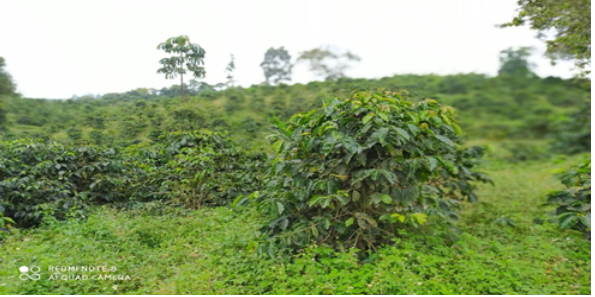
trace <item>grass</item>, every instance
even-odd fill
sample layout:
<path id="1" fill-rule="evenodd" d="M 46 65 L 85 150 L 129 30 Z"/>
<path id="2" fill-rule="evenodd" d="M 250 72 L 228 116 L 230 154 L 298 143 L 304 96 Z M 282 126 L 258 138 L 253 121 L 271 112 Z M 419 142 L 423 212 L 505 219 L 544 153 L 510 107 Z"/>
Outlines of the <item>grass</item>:
<path id="1" fill-rule="evenodd" d="M 358 255 L 353 251 L 341 253 L 322 247 L 312 246 L 296 255 L 279 255 L 273 259 L 252 253 L 251 243 L 259 238 L 259 228 L 265 220 L 252 208 L 235 209 L 221 208 L 189 212 L 177 209 L 163 210 L 156 205 L 159 215 L 149 215 L 151 210 L 132 212 L 105 208 L 99 209 L 85 221 L 50 222 L 47 226 L 12 236 L 0 243 L 0 292 L 4 294 L 400 294 L 591 294 L 591 264 L 590 245 L 579 232 L 559 230 L 554 224 L 533 224 L 533 218 L 542 216 L 547 210 L 539 206 L 548 191 L 561 188 L 560 184 L 552 178 L 552 171 L 576 163 L 578 156 L 557 163 L 549 161 L 514 163 L 495 162 L 485 167 L 497 186 L 482 186 L 478 194 L 482 203 L 465 206 L 457 226 L 462 232 L 454 244 L 439 230 L 424 229 L 416 234 L 405 234 L 393 246 L 385 246 L 373 254 Z M 86 274 L 90 277 L 98 273 L 80 272 L 64 272 L 55 280 L 49 280 L 48 266 L 115 266 L 117 271 L 100 274 L 130 276 L 130 280 L 59 280 L 62 275 Z M 41 280 L 19 280 L 18 267 L 23 266 L 41 266 Z"/>

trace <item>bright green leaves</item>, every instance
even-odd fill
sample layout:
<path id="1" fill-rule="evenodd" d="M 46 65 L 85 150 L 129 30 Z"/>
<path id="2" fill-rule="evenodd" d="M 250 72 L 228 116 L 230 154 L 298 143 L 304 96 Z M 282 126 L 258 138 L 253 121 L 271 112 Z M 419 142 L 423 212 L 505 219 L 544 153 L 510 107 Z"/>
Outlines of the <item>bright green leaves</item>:
<path id="1" fill-rule="evenodd" d="M 415 221 L 417 224 L 422 225 L 427 221 L 427 215 L 422 213 L 414 213 L 410 215 Z"/>
<path id="2" fill-rule="evenodd" d="M 383 203 L 387 204 L 391 204 L 392 203 L 392 199 L 389 195 L 385 194 L 383 194 L 382 196 L 381 194 L 381 199 Z"/>
<path id="3" fill-rule="evenodd" d="M 403 223 L 405 221 L 406 217 L 400 214 L 394 213 L 395 214 L 391 214 L 390 217 L 395 219 L 400 222 Z"/>
<path id="4" fill-rule="evenodd" d="M 412 213 L 407 215 L 403 215 L 399 213 L 394 213 L 392 214 L 385 214 L 378 219 L 381 221 L 387 221 L 391 223 L 404 223 L 412 225 L 415 227 L 423 225 L 427 222 L 428 216 L 423 213 Z"/>
<path id="5" fill-rule="evenodd" d="M 320 195 L 316 195 L 311 198 L 309 202 L 309 206 L 311 207 L 318 203 L 321 199 L 325 198 L 325 197 Z"/>
<path id="6" fill-rule="evenodd" d="M 260 201 L 259 207 L 274 220 L 286 216 L 290 222 L 285 232 L 269 228 L 269 238 L 283 246 L 302 247 L 313 240 L 326 242 L 335 246 L 375 246 L 385 240 L 377 234 L 387 235 L 396 233 L 393 223 L 415 226 L 424 225 L 432 214 L 440 218 L 455 217 L 458 205 L 453 201 L 474 196 L 472 181 L 486 179 L 472 170 L 477 158 L 481 157 L 481 151 L 473 149 L 461 150 L 458 146 L 460 139 L 449 124 L 455 122 L 448 108 L 443 108 L 435 101 L 408 102 L 401 95 L 384 92 L 356 92 L 348 99 L 333 99 L 320 109 L 294 116 L 286 123 L 277 123 L 277 133 L 271 136 L 271 141 L 283 141 L 275 145 L 276 153 L 265 182 L 268 186 Z M 280 212 L 279 203 L 284 206 Z"/>
<path id="7" fill-rule="evenodd" d="M 351 218 L 347 219 L 345 223 L 346 228 L 347 227 L 351 226 L 354 222 L 354 218 L 352 216 Z"/>

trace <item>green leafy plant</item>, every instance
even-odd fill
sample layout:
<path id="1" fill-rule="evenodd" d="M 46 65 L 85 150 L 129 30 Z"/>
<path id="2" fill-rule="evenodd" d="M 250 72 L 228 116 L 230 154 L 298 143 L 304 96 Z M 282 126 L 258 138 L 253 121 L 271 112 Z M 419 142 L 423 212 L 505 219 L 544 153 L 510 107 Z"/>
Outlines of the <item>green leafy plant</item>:
<path id="1" fill-rule="evenodd" d="M 157 73 L 161 73 L 165 74 L 166 79 L 174 78 L 178 75 L 180 75 L 180 102 L 183 102 L 184 90 L 183 76 L 187 71 L 191 72 L 194 77 L 199 78 L 206 76 L 206 72 L 203 66 L 206 52 L 204 49 L 197 44 L 191 43 L 189 37 L 185 35 L 180 35 L 180 36 L 168 38 L 165 42 L 160 43 L 157 47 L 157 49 L 163 50 L 167 53 L 172 53 L 176 55 L 168 58 L 163 58 L 158 62 L 163 66 L 157 70 Z"/>
<path id="2" fill-rule="evenodd" d="M 148 175 L 144 178 L 146 187 L 152 188 L 151 192 L 157 195 L 150 195 L 142 200 L 168 199 L 186 206 L 197 209 L 205 205 L 218 206 L 232 203 L 236 197 L 255 191 L 258 187 L 263 165 L 264 155 L 250 154 L 223 133 L 215 132 L 204 129 L 187 132 L 173 132 L 160 136 L 158 141 L 153 148 L 145 149 L 140 149 L 136 152 L 137 158 L 144 161 L 148 167 L 145 171 Z"/>
<path id="3" fill-rule="evenodd" d="M 64 146 L 58 143 L 48 141 L 27 139 L 0 143 L 0 213 L 12 218 L 21 226 L 25 227 L 38 224 L 46 217 L 64 218 L 69 215 L 76 215 L 83 216 L 87 208 L 93 204 L 111 203 L 124 201 L 135 194 L 139 188 L 134 184 L 140 180 L 131 175 L 134 170 L 121 154 L 115 150 L 102 147 L 82 146 Z"/>
<path id="4" fill-rule="evenodd" d="M 582 106 L 574 109 L 569 113 L 552 122 L 553 138 L 552 149 L 558 152 L 568 154 L 574 154 L 583 152 L 587 152 L 591 150 L 591 104 L 590 100 L 585 100 Z"/>
<path id="5" fill-rule="evenodd" d="M 352 246 L 362 249 L 372 248 L 395 237 L 399 229 L 424 225 L 430 220 L 455 221 L 458 217 L 457 210 L 461 200 L 477 201 L 472 181 L 490 182 L 489 176 L 471 170 L 479 161 L 483 151 L 481 147 L 462 148 L 452 108 L 440 106 L 434 99 L 413 103 L 404 99 L 399 93 L 379 92 L 355 92 L 347 99 L 334 98 L 319 109 L 294 115 L 287 123 L 276 120 L 277 133 L 270 136 L 275 152 L 266 181 L 266 190 L 252 195 L 252 200 L 258 200 L 262 210 L 272 218 L 265 230 L 269 235 L 268 250 L 275 243 L 282 247 L 302 247 L 313 241 L 329 244 L 341 248 Z"/>
<path id="6" fill-rule="evenodd" d="M 555 175 L 567 189 L 551 192 L 547 197 L 547 205 L 555 205 L 557 207 L 554 213 L 560 227 L 566 229 L 573 229 L 583 231 L 590 231 L 591 227 L 591 162 L 590 158 L 583 161 L 581 165 L 564 172 Z"/>
<path id="7" fill-rule="evenodd" d="M 521 161 L 538 160 L 542 160 L 547 159 L 550 155 L 547 149 L 544 145 L 536 144 L 528 142 L 515 142 L 511 143 L 505 143 L 502 147 L 510 152 L 510 156 L 506 157 L 511 161 Z"/>

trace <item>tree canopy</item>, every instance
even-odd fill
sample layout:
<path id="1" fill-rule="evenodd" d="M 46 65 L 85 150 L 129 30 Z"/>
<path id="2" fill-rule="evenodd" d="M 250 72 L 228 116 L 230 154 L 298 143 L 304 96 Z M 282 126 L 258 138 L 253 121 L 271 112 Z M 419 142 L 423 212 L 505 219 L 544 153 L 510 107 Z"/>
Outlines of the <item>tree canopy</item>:
<path id="1" fill-rule="evenodd" d="M 517 0 L 520 7 L 518 14 L 513 20 L 500 26 L 503 27 L 520 26 L 528 24 L 533 29 L 538 31 L 538 37 L 547 42 L 547 50 L 546 55 L 551 59 L 554 64 L 557 59 L 570 59 L 575 60 L 576 65 L 586 74 L 591 72 L 583 69 L 590 65 L 591 57 L 591 0 Z"/>
<path id="2" fill-rule="evenodd" d="M 265 77 L 267 84 L 276 84 L 285 81 L 291 81 L 292 68 L 291 61 L 291 55 L 283 48 L 285 47 L 275 48 L 272 47 L 267 50 L 263 61 L 260 65 L 264 72 Z"/>
<path id="3" fill-rule="evenodd" d="M 306 51 L 300 53 L 297 62 L 305 62 L 309 64 L 310 69 L 315 75 L 322 76 L 327 80 L 335 80 L 339 78 L 345 77 L 345 70 L 351 67 L 351 63 L 362 60 L 358 56 L 348 51 L 341 53 L 336 49 L 327 46 L 325 47 L 316 48 Z"/>
<path id="4" fill-rule="evenodd" d="M 6 66 L 4 57 L 0 57 L 0 95 L 11 95 L 15 94 L 16 90 L 16 87 L 13 81 L 11 75 L 3 68 Z"/>
<path id="5" fill-rule="evenodd" d="M 532 70 L 535 65 L 529 62 L 528 58 L 531 54 L 531 48 L 527 47 L 522 47 L 516 50 L 511 48 L 501 51 L 500 56 L 500 64 L 499 75 L 508 75 L 528 77 L 534 77 L 535 75 Z"/>
<path id="6" fill-rule="evenodd" d="M 158 62 L 163 66 L 157 70 L 157 73 L 163 73 L 167 79 L 175 78 L 179 74 L 181 79 L 180 98 L 182 101 L 183 93 L 183 75 L 187 73 L 187 71 L 191 72 L 194 77 L 199 78 L 207 76 L 204 66 L 203 68 L 206 51 L 197 44 L 191 43 L 189 37 L 185 35 L 183 35 L 176 37 L 172 37 L 161 43 L 157 47 L 157 49 L 163 50 L 167 53 L 179 54 L 167 58 L 163 58 Z"/>

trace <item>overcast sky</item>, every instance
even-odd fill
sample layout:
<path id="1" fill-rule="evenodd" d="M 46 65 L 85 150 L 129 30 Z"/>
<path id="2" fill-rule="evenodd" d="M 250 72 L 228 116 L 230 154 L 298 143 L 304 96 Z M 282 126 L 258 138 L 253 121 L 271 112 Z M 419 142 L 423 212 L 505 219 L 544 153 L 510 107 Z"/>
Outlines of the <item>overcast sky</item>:
<path id="1" fill-rule="evenodd" d="M 74 94 L 122 92 L 141 87 L 160 88 L 180 82 L 166 79 L 155 71 L 159 68 L 158 60 L 167 54 L 156 49 L 157 44 L 170 37 L 184 34 L 206 50 L 206 82 L 213 84 L 225 81 L 224 69 L 232 52 L 236 58 L 236 79 L 242 87 L 260 83 L 265 80 L 260 65 L 268 47 L 286 46 L 294 60 L 299 52 L 323 45 L 332 45 L 349 50 L 363 59 L 347 72 L 350 77 L 377 78 L 399 74 L 448 74 L 472 72 L 495 75 L 499 66 L 498 53 L 508 47 L 532 46 L 537 49 L 531 60 L 537 64 L 536 74 L 544 76 L 572 77 L 571 63 L 567 62 L 552 67 L 543 56 L 545 46 L 529 28 L 498 28 L 494 26 L 511 20 L 517 8 L 516 0 L 362 0 L 358 1 L 336 0 L 264 0 L 124 1 L 0 0 L 0 55 L 6 59 L 8 69 L 17 84 L 18 89 L 25 97 L 42 98 L 69 98 Z M 302 83 L 317 79 L 302 65 L 294 69 L 293 81 Z"/>

